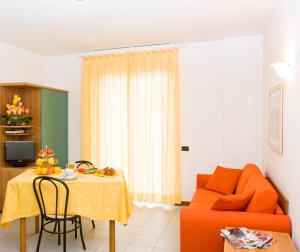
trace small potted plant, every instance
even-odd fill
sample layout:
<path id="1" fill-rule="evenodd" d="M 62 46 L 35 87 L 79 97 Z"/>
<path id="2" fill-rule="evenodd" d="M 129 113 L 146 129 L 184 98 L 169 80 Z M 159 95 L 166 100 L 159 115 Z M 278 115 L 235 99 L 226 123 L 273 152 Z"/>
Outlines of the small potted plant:
<path id="1" fill-rule="evenodd" d="M 7 125 L 14 126 L 23 126 L 27 124 L 32 121 L 33 118 L 29 115 L 29 108 L 26 108 L 23 104 L 21 100 L 21 97 L 17 95 L 14 95 L 13 100 L 13 104 L 6 104 L 6 114 L 4 115 L 2 115 L 2 120 L 5 120 Z"/>

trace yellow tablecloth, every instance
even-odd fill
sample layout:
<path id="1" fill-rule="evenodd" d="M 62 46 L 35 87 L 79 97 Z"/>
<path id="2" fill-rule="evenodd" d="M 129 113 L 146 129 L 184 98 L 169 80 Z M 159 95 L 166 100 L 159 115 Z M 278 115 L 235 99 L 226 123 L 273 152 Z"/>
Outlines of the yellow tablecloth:
<path id="1" fill-rule="evenodd" d="M 92 220 L 116 220 L 125 225 L 132 212 L 132 201 L 129 196 L 125 180 L 122 172 L 117 170 L 117 176 L 111 177 L 100 177 L 90 174 L 78 174 L 78 179 L 71 181 L 65 181 L 69 188 L 70 193 L 69 197 L 68 214 L 75 214 L 86 217 Z M 33 189 L 33 179 L 38 175 L 35 175 L 34 170 L 28 170 L 8 182 L 7 186 L 4 206 L 2 214 L 1 223 L 3 227 L 8 227 L 11 221 L 24 217 L 32 217 L 40 214 L 38 206 Z M 54 203 L 54 194 L 50 193 L 45 193 L 46 200 Z M 59 178 L 63 175 L 52 175 L 55 177 Z"/>

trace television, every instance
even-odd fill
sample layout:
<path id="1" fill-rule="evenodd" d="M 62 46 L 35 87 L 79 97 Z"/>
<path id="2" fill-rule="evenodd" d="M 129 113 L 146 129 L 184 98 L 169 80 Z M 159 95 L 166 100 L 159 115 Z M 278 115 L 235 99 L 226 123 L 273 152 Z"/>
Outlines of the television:
<path id="1" fill-rule="evenodd" d="M 4 144 L 4 154 L 5 162 L 6 162 L 15 166 L 21 167 L 25 166 L 29 163 L 33 162 L 35 159 L 35 142 L 33 141 L 5 141 Z"/>

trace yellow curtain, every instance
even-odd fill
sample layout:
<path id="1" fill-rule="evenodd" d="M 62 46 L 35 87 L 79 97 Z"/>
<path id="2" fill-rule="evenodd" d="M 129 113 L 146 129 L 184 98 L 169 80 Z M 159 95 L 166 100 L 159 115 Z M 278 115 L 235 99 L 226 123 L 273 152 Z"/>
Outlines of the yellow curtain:
<path id="1" fill-rule="evenodd" d="M 150 202 L 160 202 L 168 204 L 181 203 L 181 193 L 179 115 L 179 74 L 178 49 L 170 49 L 166 50 L 148 51 L 139 52 L 83 57 L 82 113 L 82 157 L 95 163 L 99 168 L 108 166 L 123 170 L 128 183 L 129 191 L 133 196 L 135 200 Z"/>

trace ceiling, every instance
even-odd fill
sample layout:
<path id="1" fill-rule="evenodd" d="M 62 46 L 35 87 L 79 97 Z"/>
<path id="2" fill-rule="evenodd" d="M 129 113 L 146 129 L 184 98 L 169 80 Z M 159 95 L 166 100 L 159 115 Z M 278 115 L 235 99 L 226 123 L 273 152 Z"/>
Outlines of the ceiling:
<path id="1" fill-rule="evenodd" d="M 0 40 L 18 46 L 45 56 L 83 52 L 108 48 L 137 45 L 164 43 L 178 43 L 202 41 L 222 39 L 224 36 L 253 34 L 261 32 L 262 26 L 277 0 L 80 0 L 0 0 Z"/>

